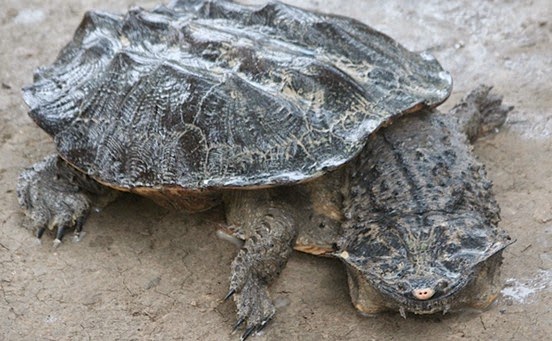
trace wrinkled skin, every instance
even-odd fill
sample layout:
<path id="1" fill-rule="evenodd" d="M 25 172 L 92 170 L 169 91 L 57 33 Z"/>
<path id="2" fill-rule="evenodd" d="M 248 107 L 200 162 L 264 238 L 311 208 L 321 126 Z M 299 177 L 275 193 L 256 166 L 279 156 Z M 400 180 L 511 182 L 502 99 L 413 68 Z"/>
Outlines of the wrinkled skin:
<path id="1" fill-rule="evenodd" d="M 29 217 L 31 224 L 30 228 L 34 230 L 36 236 L 40 238 L 46 230 L 55 231 L 55 246 L 60 244 L 66 231 L 74 229 L 74 237 L 78 240 L 85 222 L 93 206 L 100 207 L 106 205 L 118 196 L 118 192 L 114 191 L 107 187 L 103 186 L 82 173 L 77 171 L 56 155 L 50 155 L 40 162 L 24 170 L 20 175 L 17 187 L 17 194 L 19 203 Z"/>
<path id="2" fill-rule="evenodd" d="M 233 227 L 232 232 L 247 242 L 240 256 L 234 262 L 233 284 L 252 274 L 258 278 L 248 283 L 262 294 L 248 295 L 248 307 L 240 308 L 244 301 L 238 286 L 231 284 L 231 294 L 235 288 L 239 314 L 238 322 L 243 322 L 242 311 L 249 311 L 260 330 L 272 316 L 274 310 L 265 288 L 279 273 L 291 250 L 290 241 L 297 235 L 295 248 L 304 252 L 338 257 L 346 264 L 351 297 L 354 305 L 361 313 L 372 314 L 387 310 L 399 311 L 404 317 L 408 311 L 417 314 L 444 313 L 464 308 L 486 309 L 494 300 L 500 289 L 499 270 L 502 260 L 502 250 L 511 242 L 506 233 L 498 228 L 499 210 L 484 168 L 473 155 L 469 142 L 502 125 L 511 107 L 502 106 L 500 97 L 490 94 L 490 87 L 479 86 L 447 115 L 432 111 L 424 111 L 407 116 L 376 134 L 357 158 L 343 168 L 307 184 L 255 191 L 235 192 L 226 196 L 227 220 Z M 252 224 L 249 218 L 264 214 L 264 221 Z M 257 327 L 248 324 L 247 334 Z M 238 275 L 245 267 L 247 275 Z"/>
<path id="3" fill-rule="evenodd" d="M 361 313 L 371 314 L 386 310 L 424 314 L 470 307 L 482 309 L 492 303 L 499 289 L 498 275 L 502 249 L 510 243 L 508 236 L 497 227 L 499 210 L 483 167 L 472 154 L 468 142 L 502 124 L 510 108 L 502 106 L 500 97 L 489 94 L 490 88 L 482 86 L 476 89 L 446 116 L 434 111 L 423 111 L 404 118 L 379 132 L 356 159 L 342 168 L 314 181 L 301 185 L 252 190 L 227 190 L 210 194 L 221 198 L 225 205 L 229 232 L 245 242 L 233 263 L 228 298 L 234 297 L 239 312 L 235 329 L 245 323 L 244 338 L 265 327 L 276 312 L 267 288 L 285 265 L 294 248 L 309 253 L 338 257 L 346 264 L 352 302 Z M 46 228 L 57 229 L 56 240 L 60 242 L 64 230 L 74 227 L 78 234 L 95 198 L 113 198 L 113 192 L 78 171 L 55 155 L 21 173 L 17 191 L 20 202 L 40 237 Z"/>
<path id="4" fill-rule="evenodd" d="M 348 166 L 347 176 L 350 186 L 344 205 L 343 237 L 339 240 L 336 254 L 347 266 L 352 299 L 356 308 L 368 314 L 390 309 L 423 314 L 469 306 L 480 308 L 488 306 L 499 291 L 497 278 L 502 249 L 509 244 L 509 237 L 497 227 L 499 220 L 499 208 L 495 200 L 483 166 L 473 155 L 468 142 L 503 123 L 510 108 L 501 105 L 499 97 L 489 93 L 489 88 L 482 86 L 475 90 L 446 116 L 424 111 L 407 116 L 377 134 L 354 162 Z"/>
<path id="5" fill-rule="evenodd" d="M 388 309 L 425 314 L 468 306 L 484 307 L 492 302 L 498 286 L 496 276 L 507 238 L 498 228 L 498 208 L 483 169 L 472 155 L 467 141 L 503 123 L 508 108 L 501 107 L 500 99 L 487 93 L 489 89 L 481 86 L 449 116 L 442 116 L 432 109 L 448 97 L 452 84 L 450 76 L 430 54 L 410 52 L 386 36 L 351 19 L 313 13 L 275 2 L 256 9 L 224 1 L 175 1 L 172 7 L 160 7 L 151 12 L 135 8 L 124 16 L 95 12 L 87 13 L 72 42 L 64 48 L 53 65 L 37 70 L 34 84 L 23 90 L 34 121 L 54 138 L 58 152 L 22 172 L 17 189 L 18 198 L 39 238 L 47 230 L 55 231 L 55 245 L 59 245 L 66 230 L 73 229 L 78 238 L 92 205 L 112 200 L 116 194 L 111 188 L 138 193 L 161 203 L 197 212 L 221 204 L 225 206 L 229 232 L 245 241 L 233 263 L 228 298 L 233 298 L 237 307 L 236 329 L 244 325 L 243 339 L 265 327 L 276 312 L 267 289 L 285 265 L 294 248 L 314 254 L 338 257 L 346 264 L 353 303 L 361 312 L 372 313 Z M 394 118 L 394 124 L 370 135 Z"/>

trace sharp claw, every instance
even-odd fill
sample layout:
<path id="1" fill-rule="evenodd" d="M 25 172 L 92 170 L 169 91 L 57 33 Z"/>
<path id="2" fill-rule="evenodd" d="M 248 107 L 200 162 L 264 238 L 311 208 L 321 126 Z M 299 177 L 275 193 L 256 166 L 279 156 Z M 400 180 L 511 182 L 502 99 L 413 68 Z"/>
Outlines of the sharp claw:
<path id="1" fill-rule="evenodd" d="M 259 326 L 257 328 L 257 332 L 259 332 L 263 330 L 268 324 L 271 320 L 271 318 L 270 318 L 263 320 Z"/>
<path id="2" fill-rule="evenodd" d="M 84 216 L 79 218 L 78 218 L 75 223 L 75 235 L 79 235 L 82 230 L 84 223 L 86 219 L 86 217 Z"/>
<path id="3" fill-rule="evenodd" d="M 237 329 L 244 323 L 245 319 L 246 318 L 240 318 L 234 325 L 232 331 L 232 333 L 236 332 Z"/>
<path id="4" fill-rule="evenodd" d="M 40 240 L 43 235 L 46 229 L 45 227 L 41 227 L 37 230 L 36 235 L 36 237 Z"/>
<path id="5" fill-rule="evenodd" d="M 257 326 L 250 326 L 252 327 L 248 327 L 243 334 L 240 339 L 240 341 L 244 341 L 245 340 L 250 336 L 254 333 L 253 332 L 257 329 Z"/>
<path id="6" fill-rule="evenodd" d="M 60 240 L 58 241 L 61 242 L 61 239 L 62 241 L 65 231 L 65 226 L 59 226 L 56 235 L 56 240 Z"/>
<path id="7" fill-rule="evenodd" d="M 82 239 L 86 234 L 86 232 L 79 232 L 78 234 L 76 231 L 73 237 L 73 241 L 76 242 L 78 242 L 82 240 Z"/>
<path id="8" fill-rule="evenodd" d="M 223 299 L 223 301 L 226 301 L 234 295 L 236 291 L 235 289 L 230 289 L 226 296 Z"/>
<path id="9" fill-rule="evenodd" d="M 53 242 L 53 248 L 58 248 L 61 243 L 62 243 L 61 240 L 56 238 Z"/>
<path id="10" fill-rule="evenodd" d="M 83 217 L 78 218 L 75 223 L 75 227 L 73 239 L 76 242 L 80 241 L 82 236 L 84 236 L 84 233 L 82 233 L 82 229 L 86 219 L 83 215 Z"/>

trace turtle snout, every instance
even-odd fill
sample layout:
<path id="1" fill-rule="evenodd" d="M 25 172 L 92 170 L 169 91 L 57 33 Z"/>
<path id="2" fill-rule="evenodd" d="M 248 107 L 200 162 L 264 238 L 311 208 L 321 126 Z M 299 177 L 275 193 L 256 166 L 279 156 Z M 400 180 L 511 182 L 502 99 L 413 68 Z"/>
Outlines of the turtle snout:
<path id="1" fill-rule="evenodd" d="M 432 298 L 435 293 L 435 290 L 432 288 L 417 288 L 412 290 L 412 294 L 416 299 L 421 300 L 427 300 L 431 298 Z"/>
<path id="2" fill-rule="evenodd" d="M 412 289 L 411 293 L 414 298 L 421 301 L 430 299 L 436 296 L 440 296 L 446 292 L 446 288 L 449 286 L 449 282 L 443 279 L 438 281 L 432 285 L 427 285 L 427 282 L 423 283 L 418 283 L 421 284 Z"/>

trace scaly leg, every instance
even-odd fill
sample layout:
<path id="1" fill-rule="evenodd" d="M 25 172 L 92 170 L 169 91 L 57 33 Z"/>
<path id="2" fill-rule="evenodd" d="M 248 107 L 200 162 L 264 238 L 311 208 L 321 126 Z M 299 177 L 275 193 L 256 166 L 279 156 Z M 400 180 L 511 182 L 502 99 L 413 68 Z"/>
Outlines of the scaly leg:
<path id="1" fill-rule="evenodd" d="M 55 234 L 54 247 L 60 244 L 65 232 L 73 227 L 77 241 L 81 234 L 82 227 L 88 216 L 92 203 L 100 200 L 107 201 L 113 200 L 116 195 L 114 191 L 103 186 L 73 168 L 56 155 L 52 155 L 22 171 L 17 186 L 17 194 L 19 203 L 31 221 L 31 226 L 36 232 L 36 237 L 41 238 L 46 229 L 56 230 Z"/>
<path id="2" fill-rule="evenodd" d="M 294 225 L 293 209 L 275 194 L 278 190 L 261 190 L 257 191 L 236 191 L 225 196 L 228 223 L 236 227 L 238 236 L 246 241 L 232 264 L 232 272 L 230 280 L 230 289 L 226 298 L 234 297 L 237 308 L 238 319 L 234 329 L 246 322 L 246 328 L 241 340 L 262 329 L 268 323 L 275 313 L 275 309 L 268 292 L 268 286 L 280 273 L 292 252 L 297 232 Z"/>

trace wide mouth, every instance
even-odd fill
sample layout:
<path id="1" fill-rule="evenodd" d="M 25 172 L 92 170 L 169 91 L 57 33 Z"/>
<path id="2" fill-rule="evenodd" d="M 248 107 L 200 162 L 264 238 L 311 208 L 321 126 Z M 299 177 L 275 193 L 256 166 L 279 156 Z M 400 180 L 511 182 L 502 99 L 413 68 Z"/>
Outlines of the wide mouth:
<path id="1" fill-rule="evenodd" d="M 368 276 L 352 266 L 347 265 L 349 287 L 352 301 L 354 305 L 361 313 L 369 315 L 375 314 L 385 311 L 391 311 L 400 312 L 402 316 L 406 318 L 406 313 L 420 314 L 431 314 L 440 312 L 444 314 L 469 309 L 486 310 L 499 294 L 500 284 L 498 280 L 499 268 L 502 258 L 499 252 L 453 281 L 449 279 L 446 288 L 435 287 L 435 292 L 431 298 L 425 299 L 416 298 L 409 288 L 398 289 L 396 284 L 387 283 L 382 279 Z"/>
<path id="2" fill-rule="evenodd" d="M 351 283 L 355 288 L 350 287 L 352 294 L 354 290 L 358 295 L 366 295 L 362 299 L 353 297 L 353 302 L 356 308 L 363 313 L 372 314 L 383 311 L 398 311 L 403 315 L 407 312 L 418 314 L 432 314 L 438 312 L 446 313 L 454 310 L 466 302 L 462 298 L 464 290 L 472 283 L 473 273 L 451 284 L 445 289 L 436 288 L 431 298 L 425 299 L 416 298 L 412 290 L 399 291 L 394 285 L 390 285 L 379 280 L 373 280 L 357 284 Z M 375 309 L 374 302 L 378 302 L 377 309 Z M 364 305 L 363 302 L 370 302 L 371 304 Z M 356 280 L 352 279 L 353 283 Z"/>
<path id="3" fill-rule="evenodd" d="M 388 309 L 402 312 L 410 312 L 416 314 L 432 314 L 438 312 L 446 313 L 456 308 L 461 302 L 457 300 L 462 294 L 466 287 L 472 282 L 473 274 L 469 274 L 460 280 L 453 283 L 446 288 L 446 290 L 436 289 L 431 298 L 425 299 L 416 298 L 412 291 L 408 291 L 403 293 L 399 293 L 385 284 L 380 286 L 379 290 L 381 295 L 385 297 L 385 301 L 390 303 L 387 306 Z"/>

